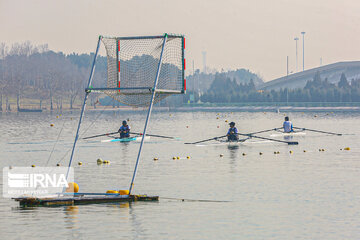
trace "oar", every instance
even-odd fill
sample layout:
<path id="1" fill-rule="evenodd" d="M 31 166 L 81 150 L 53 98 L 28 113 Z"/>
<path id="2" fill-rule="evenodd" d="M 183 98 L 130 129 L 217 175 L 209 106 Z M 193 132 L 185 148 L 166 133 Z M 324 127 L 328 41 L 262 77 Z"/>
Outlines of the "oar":
<path id="1" fill-rule="evenodd" d="M 276 131 L 280 129 L 283 129 L 281 128 L 274 128 L 272 129 L 264 130 L 256 132 L 249 133 L 250 135 L 262 133 L 272 131 Z"/>
<path id="2" fill-rule="evenodd" d="M 277 142 L 286 143 L 289 145 L 298 145 L 298 142 L 294 141 L 285 141 L 274 139 L 263 137 L 256 136 L 249 134 L 245 134 L 237 133 L 238 135 L 247 136 L 254 138 L 257 138 L 267 140 L 273 141 Z"/>
<path id="3" fill-rule="evenodd" d="M 172 139 L 178 139 L 180 138 L 166 136 L 160 135 L 146 134 L 146 136 L 155 137 L 163 138 Z M 132 134 L 136 134 L 142 136 L 143 134 L 142 133 L 130 132 Z"/>
<path id="4" fill-rule="evenodd" d="M 113 133 L 108 133 L 97 135 L 86 137 L 81 139 L 87 139 L 94 138 L 98 137 L 111 135 L 119 133 L 117 132 L 111 132 Z"/>
<path id="5" fill-rule="evenodd" d="M 219 139 L 217 138 L 222 138 L 228 136 L 226 135 L 222 136 L 212 138 L 199 141 L 191 143 L 183 143 L 186 144 L 195 144 L 209 141 Z"/>
<path id="6" fill-rule="evenodd" d="M 342 134 L 330 132 L 323 131 L 310 129 L 306 128 L 302 128 L 294 127 L 292 128 L 303 130 L 311 131 L 321 133 L 336 135 L 341 136 Z"/>

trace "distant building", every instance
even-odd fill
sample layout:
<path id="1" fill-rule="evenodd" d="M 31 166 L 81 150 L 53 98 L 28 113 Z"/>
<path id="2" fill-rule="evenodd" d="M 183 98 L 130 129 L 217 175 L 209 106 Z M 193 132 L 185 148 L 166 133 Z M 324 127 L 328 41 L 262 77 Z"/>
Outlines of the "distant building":
<path id="1" fill-rule="evenodd" d="M 348 62 L 340 62 L 322 66 L 320 67 L 307 70 L 272 80 L 273 81 L 266 82 L 258 86 L 257 89 L 266 90 L 277 90 L 283 88 L 293 89 L 296 88 L 303 88 L 306 84 L 308 80 L 312 80 L 317 71 L 319 72 L 322 80 L 325 80 L 327 77 L 328 82 L 333 83 L 339 82 L 341 74 L 344 73 L 346 76 L 348 81 L 351 81 L 353 79 L 360 79 L 360 61 L 350 61 Z"/>

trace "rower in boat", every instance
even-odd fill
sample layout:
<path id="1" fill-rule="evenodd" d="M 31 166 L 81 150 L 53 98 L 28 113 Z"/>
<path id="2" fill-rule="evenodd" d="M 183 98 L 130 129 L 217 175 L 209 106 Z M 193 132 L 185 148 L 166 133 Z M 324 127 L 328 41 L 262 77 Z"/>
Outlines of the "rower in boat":
<path id="1" fill-rule="evenodd" d="M 235 122 L 232 122 L 228 125 L 230 125 L 230 127 L 228 131 L 227 135 L 226 135 L 229 142 L 237 142 L 238 140 L 238 131 L 236 127 L 235 126 Z"/>
<path id="2" fill-rule="evenodd" d="M 130 127 L 125 120 L 122 122 L 122 126 L 121 126 L 118 131 L 120 134 L 120 139 L 125 138 L 129 138 L 130 136 Z"/>
<path id="3" fill-rule="evenodd" d="M 293 127 L 293 125 L 291 121 L 290 122 L 288 115 L 287 117 L 286 115 L 285 120 L 283 124 L 283 128 L 285 133 L 289 133 L 294 132 Z"/>

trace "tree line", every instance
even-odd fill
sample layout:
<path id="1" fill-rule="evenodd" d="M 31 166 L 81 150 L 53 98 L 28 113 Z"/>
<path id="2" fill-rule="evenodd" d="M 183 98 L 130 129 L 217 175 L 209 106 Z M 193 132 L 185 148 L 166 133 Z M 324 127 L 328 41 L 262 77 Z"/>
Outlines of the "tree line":
<path id="1" fill-rule="evenodd" d="M 5 110 L 2 105 L 5 99 L 5 106 L 6 110 L 11 110 L 10 101 L 16 99 L 17 108 L 20 108 L 23 99 L 37 100 L 40 108 L 46 103 L 50 110 L 56 108 L 61 109 L 65 101 L 72 109 L 75 101 L 84 94 L 83 90 L 89 75 L 91 62 L 94 54 L 82 54 L 80 55 L 75 53 L 67 55 L 61 52 L 55 52 L 48 49 L 48 45 L 34 45 L 28 42 L 16 43 L 10 46 L 0 42 L 0 111 Z M 103 81 L 106 71 L 106 58 L 100 56 L 98 60 L 97 69 L 94 78 L 98 81 Z"/>
<path id="2" fill-rule="evenodd" d="M 308 80 L 304 88 L 290 89 L 286 88 L 278 90 L 257 90 L 252 80 L 250 83 L 240 84 L 235 81 L 220 74 L 216 75 L 215 78 L 208 91 L 200 97 L 201 102 L 218 103 L 229 103 L 252 102 L 360 102 L 360 79 L 353 79 L 349 82 L 343 72 L 337 84 L 330 83 L 327 79 L 321 79 L 320 73 L 317 71 L 312 80 Z"/>

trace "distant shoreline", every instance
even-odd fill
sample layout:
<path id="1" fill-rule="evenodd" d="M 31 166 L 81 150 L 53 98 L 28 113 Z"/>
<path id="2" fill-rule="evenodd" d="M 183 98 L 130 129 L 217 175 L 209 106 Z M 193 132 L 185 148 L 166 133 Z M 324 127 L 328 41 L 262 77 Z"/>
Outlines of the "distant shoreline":
<path id="1" fill-rule="evenodd" d="M 197 112 L 201 111 L 210 112 L 281 112 L 345 112 L 360 112 L 360 106 L 348 106 L 326 107 L 306 107 L 284 106 L 193 106 L 171 107 L 156 107 L 156 105 L 153 109 L 154 112 Z M 139 108 L 125 107 L 113 108 L 111 107 L 107 108 L 99 107 L 95 108 L 91 107 L 86 109 L 86 111 L 91 112 L 104 111 L 109 112 L 113 111 L 114 112 L 137 112 L 146 111 L 148 108 Z M 79 112 L 81 108 L 76 108 L 72 109 L 61 109 L 47 110 L 45 109 L 41 112 L 24 112 L 29 114 L 53 113 L 72 112 Z M 19 112 L 14 109 L 14 111 L 0 111 L 0 114 L 13 113 L 23 113 L 23 112 Z"/>
<path id="2" fill-rule="evenodd" d="M 360 107 L 345 107 L 347 106 L 339 107 L 303 107 L 283 106 L 279 107 L 275 106 L 252 106 L 232 107 L 229 106 L 227 107 L 222 106 L 223 107 L 180 107 L 174 110 L 177 111 L 195 111 L 193 112 L 200 111 L 222 111 L 245 112 L 341 112 L 339 111 L 344 112 L 344 111 L 349 112 L 355 112 L 360 111 Z"/>

